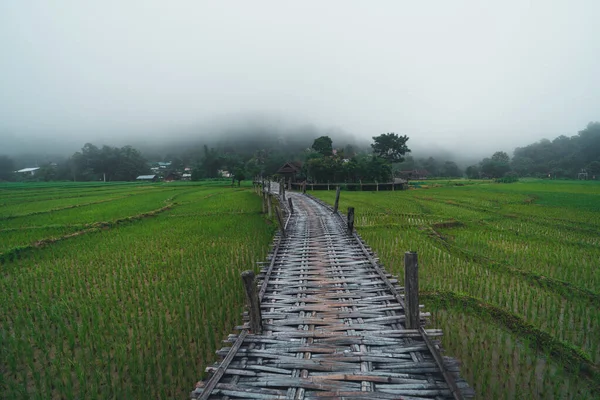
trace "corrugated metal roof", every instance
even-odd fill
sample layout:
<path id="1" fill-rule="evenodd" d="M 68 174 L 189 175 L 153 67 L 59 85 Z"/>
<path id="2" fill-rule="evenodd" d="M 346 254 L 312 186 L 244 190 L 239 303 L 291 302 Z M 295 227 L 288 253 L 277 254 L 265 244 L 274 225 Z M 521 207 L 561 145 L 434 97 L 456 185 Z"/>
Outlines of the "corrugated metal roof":
<path id="1" fill-rule="evenodd" d="M 155 178 L 157 176 L 155 175 L 141 175 L 137 177 L 136 180 L 150 180 Z"/>

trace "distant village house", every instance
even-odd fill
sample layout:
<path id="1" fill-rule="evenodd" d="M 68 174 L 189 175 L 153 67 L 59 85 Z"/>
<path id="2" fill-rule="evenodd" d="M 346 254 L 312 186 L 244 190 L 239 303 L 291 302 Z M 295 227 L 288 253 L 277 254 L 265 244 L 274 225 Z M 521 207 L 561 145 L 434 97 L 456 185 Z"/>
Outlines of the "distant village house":
<path id="1" fill-rule="evenodd" d="M 136 181 L 145 181 L 156 182 L 157 180 L 157 175 L 141 175 L 136 178 Z"/>
<path id="2" fill-rule="evenodd" d="M 39 167 L 33 167 L 31 168 L 24 168 L 14 172 L 18 173 L 22 173 L 21 174 L 34 176 L 36 172 L 36 171 L 40 169 Z"/>
<path id="3" fill-rule="evenodd" d="M 165 182 L 170 182 L 179 180 L 183 177 L 178 173 L 173 171 L 171 172 L 170 172 L 166 175 L 165 176 L 163 180 Z"/>
<path id="4" fill-rule="evenodd" d="M 427 179 L 430 173 L 426 170 L 407 170 L 405 171 L 399 171 L 398 173 L 403 179 L 412 180 L 420 180 Z"/>

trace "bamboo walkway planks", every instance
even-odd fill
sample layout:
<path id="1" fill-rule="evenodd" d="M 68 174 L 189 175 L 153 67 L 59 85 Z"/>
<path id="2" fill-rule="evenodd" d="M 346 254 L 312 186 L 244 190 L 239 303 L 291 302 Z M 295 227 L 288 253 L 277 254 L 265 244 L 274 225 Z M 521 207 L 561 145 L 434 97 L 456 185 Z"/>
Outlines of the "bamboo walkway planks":
<path id="1" fill-rule="evenodd" d="M 206 370 L 213 375 L 205 382 L 199 382 L 190 397 L 197 399 L 458 399 L 473 396 L 473 391 L 459 376 L 458 364 L 454 360 L 441 357 L 436 344 L 430 337 L 442 335 L 440 330 L 423 330 L 425 313 L 420 312 L 421 326 L 417 329 L 405 329 L 403 289 L 391 275 L 387 274 L 357 234 L 348 233 L 343 219 L 324 204 L 308 196 L 296 193 L 285 193 L 286 197 L 292 199 L 294 212 L 288 215 L 286 234 L 276 237 L 273 251 L 260 276 L 263 280 L 258 295 L 261 302 L 262 334 L 254 334 L 245 323 L 239 335 L 230 335 L 227 340 L 233 344 L 218 351 L 223 360 Z M 286 200 L 279 203 L 289 210 Z M 274 184 L 270 184 L 271 191 L 277 193 Z"/>

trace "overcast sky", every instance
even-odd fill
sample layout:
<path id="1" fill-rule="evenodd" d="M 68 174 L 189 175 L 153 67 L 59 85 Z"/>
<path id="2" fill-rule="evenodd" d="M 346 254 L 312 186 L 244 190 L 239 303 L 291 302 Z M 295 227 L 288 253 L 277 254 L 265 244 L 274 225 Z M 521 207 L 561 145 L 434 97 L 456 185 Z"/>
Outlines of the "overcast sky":
<path id="1" fill-rule="evenodd" d="M 390 131 L 410 136 L 412 145 L 432 143 L 454 150 L 465 145 L 471 152 L 485 152 L 528 144 L 543 137 L 575 134 L 591 121 L 600 119 L 600 1 L 456 1 L 217 1 L 52 1 L 4 0 L 0 2 L 0 136 L 18 138 L 24 143 L 49 138 L 57 144 L 64 138 L 80 147 L 88 138 L 163 135 L 210 120 L 222 120 L 255 113 L 290 124 L 310 123 L 325 129 L 334 127 L 363 138 Z"/>

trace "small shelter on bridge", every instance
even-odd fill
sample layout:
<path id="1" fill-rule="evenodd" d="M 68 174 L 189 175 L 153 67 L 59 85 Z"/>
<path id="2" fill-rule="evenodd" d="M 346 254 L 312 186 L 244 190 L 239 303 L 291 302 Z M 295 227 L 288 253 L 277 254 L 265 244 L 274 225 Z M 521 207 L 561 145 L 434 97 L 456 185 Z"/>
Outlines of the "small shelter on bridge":
<path id="1" fill-rule="evenodd" d="M 287 180 L 291 179 L 294 183 L 301 173 L 302 163 L 298 161 L 290 161 L 292 162 L 287 162 L 281 167 L 276 172 Z"/>

